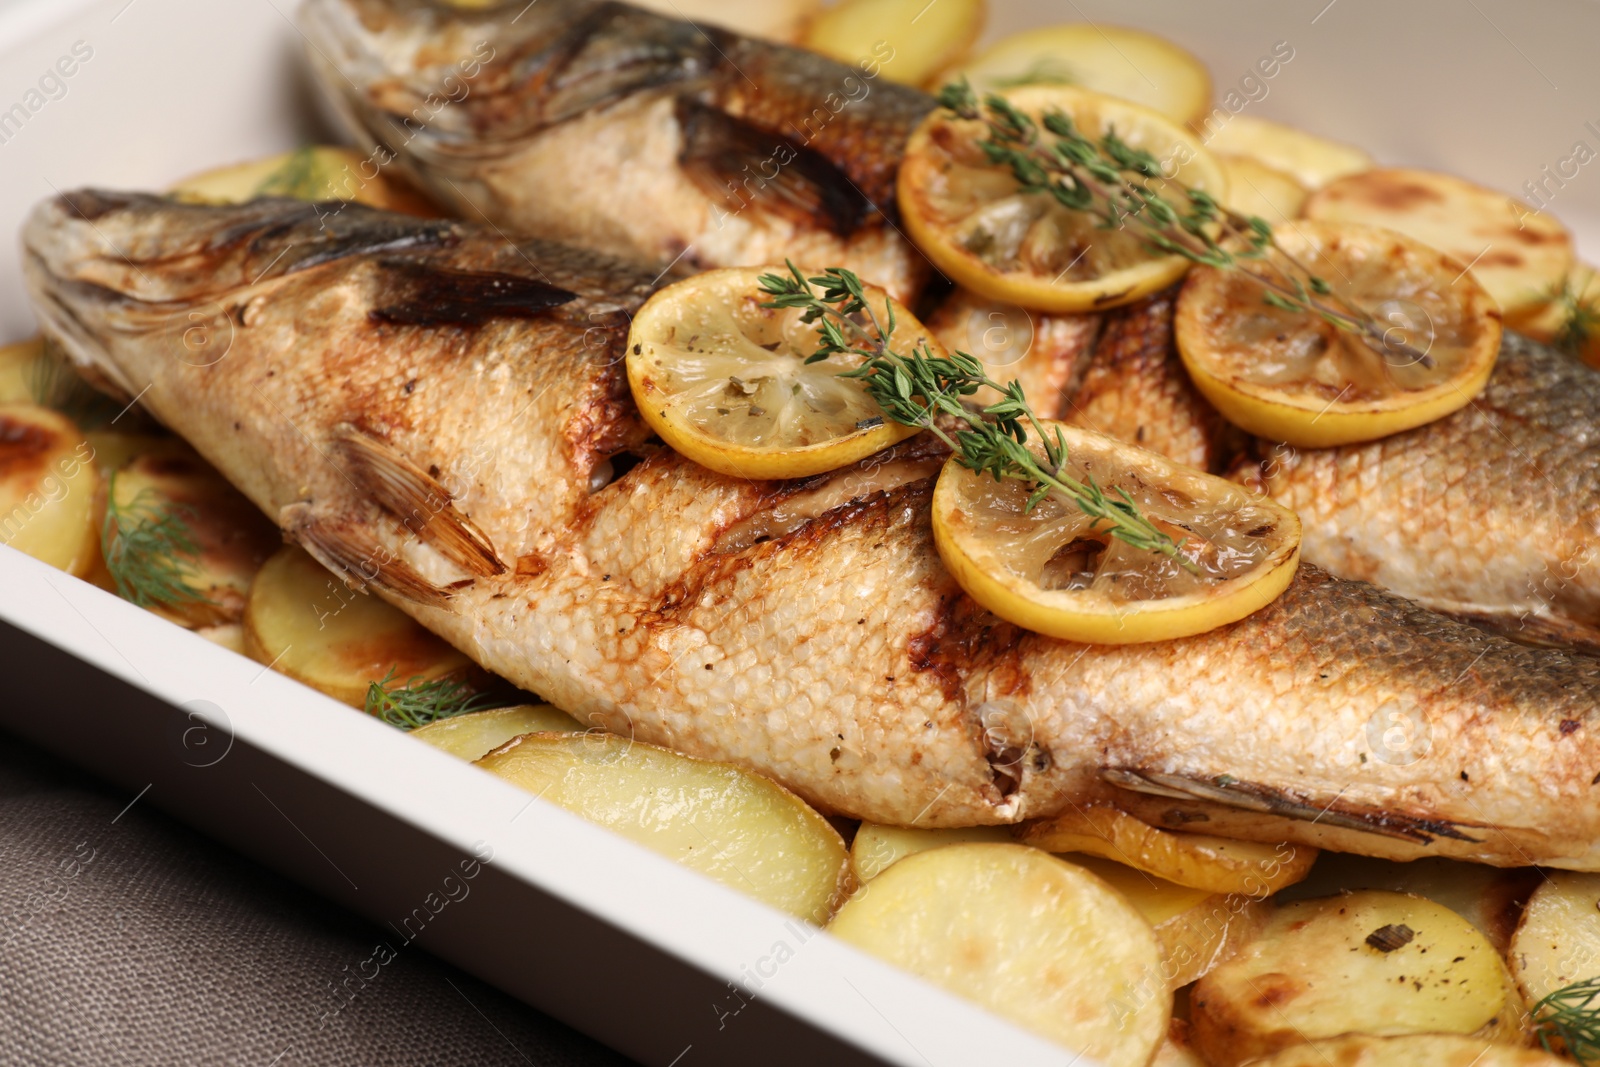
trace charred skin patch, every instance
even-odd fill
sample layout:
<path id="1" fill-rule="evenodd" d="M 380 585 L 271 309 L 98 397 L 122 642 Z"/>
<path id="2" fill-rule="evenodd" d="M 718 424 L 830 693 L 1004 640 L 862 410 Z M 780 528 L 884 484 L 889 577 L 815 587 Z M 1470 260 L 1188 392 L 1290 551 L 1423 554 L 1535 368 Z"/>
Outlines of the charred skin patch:
<path id="1" fill-rule="evenodd" d="M 576 294 L 539 280 L 506 273 L 457 270 L 423 261 L 387 260 L 382 262 L 383 289 L 369 315 L 374 322 L 392 325 L 427 327 L 476 327 L 501 318 L 529 318 L 577 299 Z"/>

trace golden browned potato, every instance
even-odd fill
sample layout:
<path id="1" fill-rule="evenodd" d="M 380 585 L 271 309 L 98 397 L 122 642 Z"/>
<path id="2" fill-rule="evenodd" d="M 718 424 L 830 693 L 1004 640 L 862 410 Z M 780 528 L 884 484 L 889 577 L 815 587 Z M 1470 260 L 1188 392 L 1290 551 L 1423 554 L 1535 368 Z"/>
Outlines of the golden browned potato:
<path id="1" fill-rule="evenodd" d="M 170 191 L 180 199 L 201 203 L 237 203 L 264 196 L 281 196 L 313 201 L 341 200 L 424 217 L 438 217 L 439 208 L 383 164 L 382 158 L 346 147 L 312 145 L 266 158 L 208 170 L 178 182 Z"/>
<path id="2" fill-rule="evenodd" d="M 475 761 L 514 738 L 526 733 L 551 732 L 582 732 L 586 727 L 550 704 L 529 705 L 525 704 L 466 713 L 438 720 L 411 731 L 413 736 L 462 759 Z"/>
<path id="3" fill-rule="evenodd" d="M 1530 898 L 1511 942 L 1507 957 L 1521 993 L 1530 1005 L 1571 984 L 1600 977 L 1600 874 L 1551 871 Z"/>
<path id="4" fill-rule="evenodd" d="M 1274 225 L 1298 217 L 1308 192 L 1294 177 L 1247 156 L 1233 155 L 1218 155 L 1228 179 L 1227 207 L 1241 214 L 1259 217 Z"/>
<path id="5" fill-rule="evenodd" d="M 248 656 L 353 707 L 364 708 L 369 685 L 391 677 L 401 686 L 413 679 L 428 681 L 472 676 L 476 670 L 466 656 L 378 597 L 348 589 L 341 580 L 298 547 L 284 547 L 263 565 L 252 584 L 244 617 L 244 644 Z"/>
<path id="6" fill-rule="evenodd" d="M 241 622 L 251 584 L 260 566 L 281 546 L 282 538 L 275 526 L 211 467 L 191 453 L 163 449 L 136 456 L 108 478 L 107 513 L 104 528 L 106 564 L 117 593 L 177 623 L 194 629 Z"/>
<path id="7" fill-rule="evenodd" d="M 100 480 L 92 462 L 92 451 L 78 428 L 63 415 L 30 403 L 0 403 L 0 542 L 78 577 L 90 575 L 99 559 L 99 543 L 97 495 Z"/>
<path id="8" fill-rule="evenodd" d="M 1374 165 L 1371 156 L 1362 149 L 1315 135 L 1297 128 L 1247 115 L 1221 116 L 1214 113 L 1199 128 L 1205 144 L 1214 153 L 1249 157 L 1291 176 L 1307 189 L 1317 189 L 1336 179 L 1370 169 Z"/>
<path id="9" fill-rule="evenodd" d="M 936 4 L 923 0 L 842 0 L 813 17 L 802 42 L 805 47 L 857 67 L 870 76 L 881 76 L 904 84 L 920 86 L 964 55 L 980 34 L 985 16 L 985 0 L 942 0 Z"/>
<path id="10" fill-rule="evenodd" d="M 1567 1061 L 1543 1051 L 1499 1044 L 1482 1039 L 1448 1034 L 1422 1034 L 1396 1037 L 1353 1035 L 1296 1046 L 1264 1059 L 1253 1061 L 1252 1067 L 1560 1067 Z"/>
<path id="11" fill-rule="evenodd" d="M 1263 897 L 1306 876 L 1318 851 L 1302 845 L 1268 845 L 1155 828 L 1111 806 L 1071 806 L 1056 816 L 1023 824 L 1016 830 L 1019 841 L 1052 852 L 1075 852 L 1101 856 L 1176 883 L 1217 893 Z"/>
<path id="12" fill-rule="evenodd" d="M 874 878 L 890 865 L 907 856 L 936 847 L 967 842 L 1008 842 L 1012 839 L 1008 828 L 995 826 L 945 829 L 902 828 L 862 822 L 857 831 L 851 847 L 852 866 L 858 880 L 864 883 Z"/>
<path id="13" fill-rule="evenodd" d="M 1312 193 L 1302 209 L 1305 218 L 1379 226 L 1410 236 L 1458 260 L 1498 302 L 1504 315 L 1516 316 L 1542 305 L 1575 265 L 1572 237 L 1558 221 L 1500 192 L 1451 175 L 1415 169 L 1384 168 L 1343 177 Z"/>
<path id="14" fill-rule="evenodd" d="M 1167 1033 L 1171 998 L 1161 972 L 1161 950 L 1154 932 L 1135 908 L 1097 876 L 1039 851 L 1012 844 L 964 843 L 923 851 L 890 866 L 840 909 L 828 930 L 856 946 L 1109 1067 L 1145 1067 Z"/>
<path id="15" fill-rule="evenodd" d="M 1259 936 L 1232 960 L 1217 967 L 1199 981 L 1191 994 L 1194 1046 L 1214 1067 L 1232 1067 L 1295 1045 L 1354 1032 L 1383 1036 L 1439 1032 L 1513 1042 L 1519 1039 L 1523 1010 L 1502 960 L 1479 931 L 1449 908 L 1422 897 L 1373 889 L 1281 905 Z"/>
<path id="16" fill-rule="evenodd" d="M 1600 368 L 1600 271 L 1588 264 L 1579 264 L 1546 297 L 1545 303 L 1507 318 L 1508 327 L 1542 342 L 1552 345 L 1592 366 Z"/>
<path id="17" fill-rule="evenodd" d="M 630 739 L 593 731 L 580 733 L 535 733 L 520 735 L 475 763 L 532 793 L 782 911 L 816 923 L 824 923 L 854 886 L 844 841 L 826 819 L 776 782 L 732 765 L 697 759 Z"/>

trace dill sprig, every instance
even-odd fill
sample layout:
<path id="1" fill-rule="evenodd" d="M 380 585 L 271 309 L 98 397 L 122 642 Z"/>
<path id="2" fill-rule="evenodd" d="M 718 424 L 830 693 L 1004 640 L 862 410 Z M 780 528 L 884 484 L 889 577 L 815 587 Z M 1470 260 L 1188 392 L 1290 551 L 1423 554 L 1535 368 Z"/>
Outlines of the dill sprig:
<path id="1" fill-rule="evenodd" d="M 119 595 L 140 607 L 171 606 L 212 602 L 189 584 L 196 573 L 193 561 L 200 556 L 200 547 L 188 525 L 195 512 L 186 506 L 169 503 L 163 506 L 151 488 L 143 489 L 124 505 L 117 501 L 116 473 L 108 478 L 106 510 L 101 529 L 102 556 Z"/>
<path id="2" fill-rule="evenodd" d="M 904 356 L 888 347 L 896 325 L 892 302 L 885 300 L 882 320 L 874 311 L 856 274 L 836 267 L 809 279 L 790 261 L 788 276 L 767 273 L 758 280 L 763 293 L 774 298 L 762 307 L 803 310 L 802 322 L 816 325 L 819 344 L 805 361 L 811 364 L 841 353 L 859 357 L 863 362 L 839 376 L 858 379 L 888 417 L 901 424 L 927 429 L 945 443 L 969 469 L 991 475 L 996 481 L 1011 478 L 1033 486 L 1026 508 L 1031 511 L 1047 495 L 1070 501 L 1093 520 L 1091 529 L 1102 530 L 1134 547 L 1170 557 L 1192 572 L 1195 565 L 1181 553 L 1182 545 L 1152 523 L 1120 486 L 1111 497 L 1092 476 L 1082 483 L 1063 472 L 1068 450 L 1059 427 L 1052 436 L 1042 427 L 1017 380 L 1002 385 L 989 377 L 980 361 L 964 352 L 936 358 L 925 343 Z M 964 401 L 985 386 L 1000 392 L 1001 400 L 978 411 Z M 1043 463 L 1027 445 L 1029 428 L 1038 436 L 1046 455 Z M 939 424 L 941 416 L 958 424 L 952 432 Z"/>
<path id="3" fill-rule="evenodd" d="M 1557 1051 L 1557 1043 L 1578 1063 L 1587 1067 L 1600 1063 L 1600 976 L 1568 985 L 1549 994 L 1534 1005 L 1531 1014 L 1539 1042 L 1546 1051 Z"/>
<path id="4" fill-rule="evenodd" d="M 1590 270 L 1580 284 L 1576 284 L 1573 276 L 1567 276 L 1550 291 L 1550 301 L 1560 307 L 1561 321 L 1551 340 L 1552 346 L 1570 356 L 1582 358 L 1600 329 L 1600 295 L 1586 296 L 1594 278 L 1594 272 Z"/>
<path id="5" fill-rule="evenodd" d="M 295 151 L 279 166 L 262 179 L 254 192 L 254 197 L 284 197 L 315 201 L 333 199 L 331 179 L 319 162 L 315 146 L 305 145 Z"/>
<path id="6" fill-rule="evenodd" d="M 466 682 L 441 679 L 425 681 L 419 676 L 413 676 L 403 685 L 393 685 L 397 669 L 391 668 L 382 680 L 369 683 L 365 704 L 366 712 L 404 730 L 414 729 L 436 721 L 500 705 L 493 696 L 476 693 Z"/>
<path id="7" fill-rule="evenodd" d="M 1262 288 L 1264 302 L 1285 311 L 1313 313 L 1338 328 L 1360 335 L 1367 346 L 1379 354 L 1400 355 L 1431 369 L 1435 361 L 1425 352 L 1391 338 L 1394 332 L 1366 310 L 1343 296 L 1274 240 L 1269 222 L 1257 216 L 1244 216 L 1225 207 L 1209 194 L 1167 177 L 1155 155 L 1130 145 L 1109 128 L 1097 141 L 1081 133 L 1067 114 L 1053 109 L 1036 121 L 995 93 L 981 100 L 964 79 L 940 90 L 939 104 L 963 119 L 983 121 L 989 133 L 978 145 L 992 164 L 1009 169 L 1024 192 L 1050 195 L 1064 208 L 1092 216 L 1103 229 L 1126 229 L 1154 252 L 1181 256 L 1196 264 L 1239 271 Z M 1177 193 L 1171 197 L 1154 187 L 1156 182 Z"/>

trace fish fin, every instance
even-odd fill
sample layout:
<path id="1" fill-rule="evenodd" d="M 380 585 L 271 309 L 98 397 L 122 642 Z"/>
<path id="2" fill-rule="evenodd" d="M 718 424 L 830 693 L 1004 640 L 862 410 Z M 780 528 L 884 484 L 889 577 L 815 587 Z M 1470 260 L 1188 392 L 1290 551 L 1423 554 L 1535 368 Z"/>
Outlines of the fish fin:
<path id="1" fill-rule="evenodd" d="M 1600 656 L 1600 626 L 1556 614 L 1478 612 L 1458 609 L 1447 605 L 1436 605 L 1434 609 L 1447 616 L 1493 634 L 1509 638 L 1519 643 Z"/>
<path id="2" fill-rule="evenodd" d="M 317 514 L 308 503 L 286 506 L 280 514 L 279 523 L 288 538 L 299 544 L 322 565 L 340 576 L 350 588 L 365 592 L 369 586 L 425 606 L 448 609 L 450 599 L 457 590 L 471 582 L 463 582 L 441 587 L 429 582 L 375 538 L 370 531 L 355 523 L 331 520 Z"/>
<path id="3" fill-rule="evenodd" d="M 1166 773 L 1118 768 L 1102 768 L 1101 777 L 1112 785 L 1135 792 L 1189 801 L 1199 800 L 1270 815 L 1381 835 L 1420 844 L 1431 844 L 1435 836 L 1476 843 L 1481 840 L 1461 832 L 1455 823 L 1390 812 L 1335 806 L 1335 802 L 1319 805 L 1272 787 L 1230 779 L 1197 779 Z"/>
<path id="4" fill-rule="evenodd" d="M 363 491 L 369 493 L 379 505 L 399 519 L 404 527 L 463 569 L 482 578 L 507 571 L 488 536 L 454 506 L 449 492 L 432 476 L 415 465 L 391 445 L 349 424 L 342 424 L 335 429 L 338 448 L 349 463 L 348 472 Z"/>
<path id="5" fill-rule="evenodd" d="M 826 228 L 842 236 L 855 231 L 871 207 L 841 169 L 815 150 L 741 120 L 721 110 L 686 96 L 677 101 L 677 118 L 682 132 L 681 169 L 723 210 L 734 215 L 750 206 L 797 223 Z"/>
<path id="6" fill-rule="evenodd" d="M 458 270 L 419 261 L 395 259 L 380 261 L 382 287 L 368 316 L 375 322 L 403 326 L 477 326 L 494 319 L 530 318 L 576 299 L 577 294 L 536 279 L 508 273 Z"/>

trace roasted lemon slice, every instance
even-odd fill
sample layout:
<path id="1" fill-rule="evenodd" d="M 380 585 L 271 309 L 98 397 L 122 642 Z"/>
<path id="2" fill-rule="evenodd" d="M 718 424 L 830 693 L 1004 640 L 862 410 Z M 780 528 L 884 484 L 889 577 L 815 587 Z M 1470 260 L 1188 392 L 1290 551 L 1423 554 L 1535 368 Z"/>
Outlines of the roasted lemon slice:
<path id="1" fill-rule="evenodd" d="M 1500 310 L 1460 262 L 1399 233 L 1352 224 L 1301 221 L 1274 228 L 1275 242 L 1317 276 L 1329 281 L 1340 297 L 1367 310 L 1385 331 L 1371 346 L 1361 334 L 1335 326 L 1313 314 L 1268 305 L 1261 286 L 1239 270 L 1198 269 L 1190 275 L 1178 300 L 1175 327 L 1179 352 L 1197 388 L 1233 423 L 1258 435 L 1302 447 L 1326 447 L 1375 439 L 1434 421 L 1466 405 L 1483 389 L 1493 368 L 1501 336 Z"/>
<path id="2" fill-rule="evenodd" d="M 1177 281 L 1190 266 L 1184 257 L 1152 253 L 1134 227 L 1102 229 L 1093 214 L 1067 209 L 1046 193 L 1025 191 L 1009 170 L 990 163 L 979 143 L 987 136 L 985 123 L 938 108 L 925 119 L 911 137 L 898 174 L 898 204 L 912 240 L 952 279 L 984 296 L 1038 310 L 1062 312 L 1081 311 L 1126 304 Z M 1067 86 L 1033 86 L 1003 93 L 1010 103 L 1036 120 L 1050 111 L 1062 111 L 1086 137 L 1097 139 L 1111 131 L 1133 148 L 1151 153 L 1176 182 L 1223 198 L 1227 183 L 1221 167 L 1196 138 L 1159 113 L 1129 102 Z M 1156 179 L 1149 184 L 1171 201 L 1183 204 L 1185 194 L 1171 181 Z"/>
<path id="3" fill-rule="evenodd" d="M 1036 85 L 1071 85 L 1125 99 L 1153 109 L 1178 122 L 1198 122 L 1211 106 L 1212 84 L 1208 70 L 1197 57 L 1164 38 L 1133 29 L 1093 23 L 1074 23 L 1026 30 L 998 41 L 975 59 L 939 79 L 946 83 L 965 76 L 979 93 Z"/>
<path id="4" fill-rule="evenodd" d="M 761 292 L 759 278 L 784 268 L 730 268 L 703 273 L 657 292 L 636 314 L 629 336 L 626 361 L 631 390 L 642 416 L 664 441 L 687 458 L 720 473 L 754 479 L 783 479 L 807 476 L 851 464 L 917 432 L 889 420 L 856 380 L 838 377 L 861 361 L 841 354 L 811 364 L 806 361 L 819 347 L 818 326 L 803 322 L 801 310 L 763 308 L 772 298 Z M 895 301 L 891 350 L 905 356 L 924 343 L 938 356 L 945 350 L 910 312 Z M 866 285 L 866 299 L 885 327 L 887 293 Z"/>
<path id="5" fill-rule="evenodd" d="M 1124 491 L 1152 523 L 1178 541 L 1185 562 L 1112 539 L 1073 503 L 1048 496 L 1028 511 L 1029 485 L 1013 478 L 998 482 L 950 458 L 939 477 L 933 499 L 933 536 L 945 565 L 970 597 L 1003 619 L 1048 636 L 1089 643 L 1122 644 L 1173 639 L 1206 631 L 1242 618 L 1272 602 L 1289 585 L 1298 565 L 1301 526 L 1296 513 L 1230 482 L 1170 462 L 1155 454 L 1089 430 L 1060 426 L 1069 451 L 1062 472 L 1086 484 L 1092 479 L 1114 500 Z"/>

